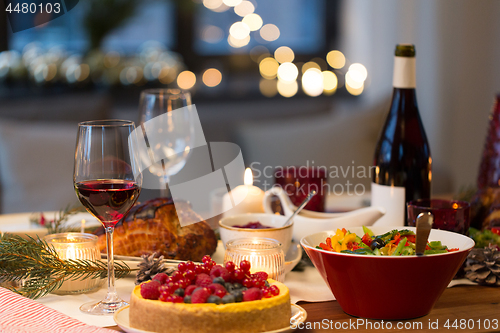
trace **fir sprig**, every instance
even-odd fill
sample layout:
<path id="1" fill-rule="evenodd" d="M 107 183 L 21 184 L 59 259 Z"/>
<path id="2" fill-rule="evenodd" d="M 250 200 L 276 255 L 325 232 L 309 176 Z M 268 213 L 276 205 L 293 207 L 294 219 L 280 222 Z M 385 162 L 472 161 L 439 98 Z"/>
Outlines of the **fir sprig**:
<path id="1" fill-rule="evenodd" d="M 86 212 L 86 209 L 80 204 L 73 206 L 69 205 L 54 214 L 54 218 L 48 222 L 43 213 L 35 214 L 30 217 L 30 222 L 40 225 L 47 228 L 48 234 L 68 232 L 79 230 L 79 225 L 67 225 L 66 223 L 69 217 L 78 213 Z"/>
<path id="2" fill-rule="evenodd" d="M 106 262 L 85 260 L 61 260 L 54 248 L 41 239 L 36 239 L 29 237 L 25 239 L 17 235 L 5 234 L 0 238 L 0 282 L 17 282 L 21 284 L 19 288 L 10 287 L 11 290 L 29 298 L 36 299 L 60 288 L 63 282 L 68 280 L 105 278 L 107 275 L 107 266 Z M 115 275 L 117 279 L 125 276 L 136 269 L 131 269 L 126 263 L 115 262 Z"/>

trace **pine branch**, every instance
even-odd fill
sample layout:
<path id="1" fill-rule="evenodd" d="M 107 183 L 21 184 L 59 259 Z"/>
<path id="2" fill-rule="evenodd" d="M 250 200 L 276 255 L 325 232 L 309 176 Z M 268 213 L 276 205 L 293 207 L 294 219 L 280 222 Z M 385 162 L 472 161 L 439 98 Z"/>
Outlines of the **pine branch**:
<path id="1" fill-rule="evenodd" d="M 67 220 L 71 216 L 81 212 L 86 212 L 86 209 L 80 204 L 73 206 L 68 205 L 65 208 L 54 214 L 54 219 L 49 221 L 45 217 L 42 213 L 34 215 L 30 217 L 30 222 L 40 225 L 47 228 L 48 234 L 68 232 L 79 230 L 79 226 L 75 225 L 66 225 Z"/>
<path id="2" fill-rule="evenodd" d="M 29 237 L 26 239 L 16 235 L 5 234 L 0 239 L 0 281 L 7 282 L 11 281 L 22 282 L 20 288 L 9 288 L 12 290 L 24 296 L 34 299 L 41 297 L 60 288 L 64 281 L 80 279 L 104 279 L 107 275 L 107 263 L 101 261 L 79 260 L 61 260 L 54 248 L 41 239 L 36 239 Z M 121 278 L 138 269 L 131 269 L 125 262 L 115 262 L 115 274 L 116 278 Z"/>

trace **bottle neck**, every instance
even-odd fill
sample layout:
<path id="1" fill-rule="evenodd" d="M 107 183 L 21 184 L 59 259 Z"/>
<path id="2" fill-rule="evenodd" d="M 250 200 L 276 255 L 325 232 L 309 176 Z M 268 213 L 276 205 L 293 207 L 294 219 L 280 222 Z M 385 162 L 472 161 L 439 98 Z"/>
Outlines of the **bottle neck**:
<path id="1" fill-rule="evenodd" d="M 416 89 L 416 62 L 415 57 L 402 57 L 396 56 L 394 62 L 393 85 L 394 88 L 412 89 Z"/>

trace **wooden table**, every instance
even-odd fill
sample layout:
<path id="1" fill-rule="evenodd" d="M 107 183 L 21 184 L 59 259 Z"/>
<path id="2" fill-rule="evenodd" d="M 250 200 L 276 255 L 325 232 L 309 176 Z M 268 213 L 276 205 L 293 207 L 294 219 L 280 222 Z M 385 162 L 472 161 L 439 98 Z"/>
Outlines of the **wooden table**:
<path id="1" fill-rule="evenodd" d="M 303 302 L 296 303 L 307 311 L 308 316 L 304 327 L 311 327 L 311 329 L 298 329 L 294 332 L 325 332 L 330 331 L 383 332 L 417 331 L 426 332 L 453 332 L 460 331 L 460 321 L 470 326 L 465 332 L 500 332 L 500 288 L 476 286 L 458 286 L 446 289 L 429 315 L 417 319 L 402 321 L 390 321 L 366 320 L 350 316 L 344 313 L 336 301 L 321 302 L 317 303 Z M 122 332 L 116 325 L 109 328 Z M 410 296 L 408 306 L 411 306 L 411 292 L 405 295 Z M 448 321 L 449 329 L 444 326 Z M 490 329 L 484 329 L 489 324 Z M 457 326 L 453 327 L 454 321 Z M 431 330 L 428 326 L 433 325 Z"/>

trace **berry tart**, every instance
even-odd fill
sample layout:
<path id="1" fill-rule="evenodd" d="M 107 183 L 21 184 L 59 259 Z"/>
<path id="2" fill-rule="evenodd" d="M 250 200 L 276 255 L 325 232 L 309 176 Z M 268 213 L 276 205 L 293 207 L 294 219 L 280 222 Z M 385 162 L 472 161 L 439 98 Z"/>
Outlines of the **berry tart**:
<path id="1" fill-rule="evenodd" d="M 130 327 L 153 332 L 166 332 L 170 333 L 181 332 L 261 332 L 279 329 L 289 326 L 291 313 L 290 298 L 288 288 L 283 284 L 268 278 L 265 272 L 250 273 L 250 263 L 243 260 L 237 268 L 233 262 L 227 262 L 225 266 L 217 265 L 209 256 L 205 256 L 201 265 L 189 261 L 180 263 L 177 270 L 170 276 L 163 273 L 158 274 L 151 280 L 136 286 L 131 296 L 129 317 Z"/>

